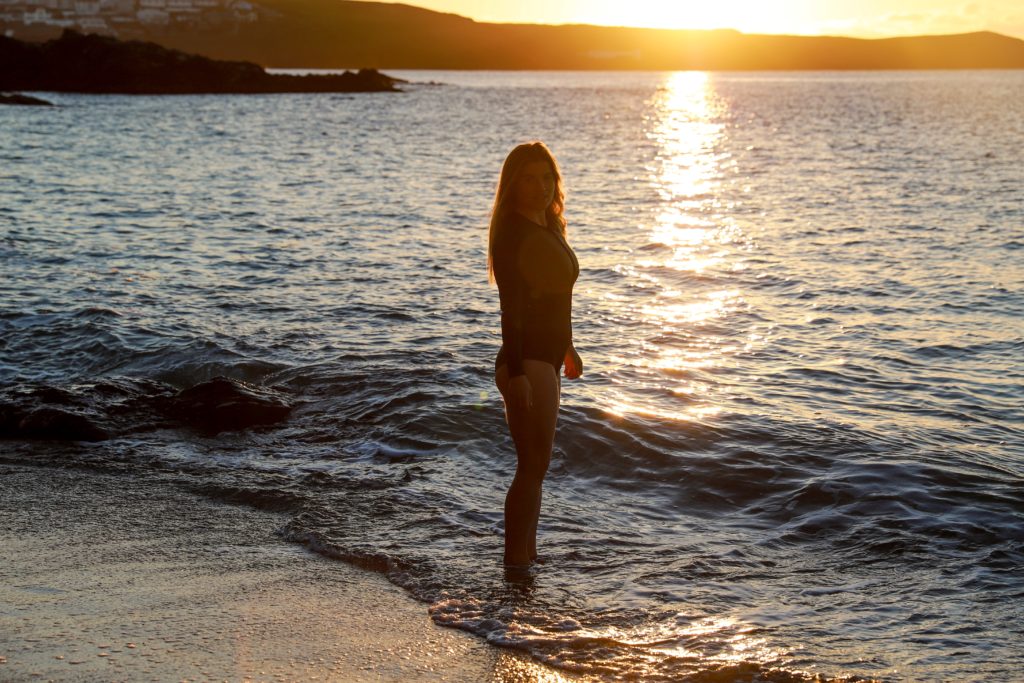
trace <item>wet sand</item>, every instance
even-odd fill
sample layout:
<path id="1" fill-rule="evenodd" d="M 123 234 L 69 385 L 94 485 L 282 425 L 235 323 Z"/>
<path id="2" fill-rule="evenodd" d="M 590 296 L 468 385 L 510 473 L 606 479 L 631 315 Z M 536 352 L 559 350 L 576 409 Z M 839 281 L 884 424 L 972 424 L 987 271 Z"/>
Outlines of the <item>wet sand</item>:
<path id="1" fill-rule="evenodd" d="M 415 601 L 377 574 L 317 555 L 283 541 L 273 532 L 285 519 L 276 513 L 219 503 L 180 490 L 156 476 L 117 475 L 18 465 L 0 466 L 0 681 L 262 680 L 267 681 L 558 681 L 565 677 L 514 652 L 500 650 L 461 632 L 440 627 L 430 622 L 425 605 Z"/>

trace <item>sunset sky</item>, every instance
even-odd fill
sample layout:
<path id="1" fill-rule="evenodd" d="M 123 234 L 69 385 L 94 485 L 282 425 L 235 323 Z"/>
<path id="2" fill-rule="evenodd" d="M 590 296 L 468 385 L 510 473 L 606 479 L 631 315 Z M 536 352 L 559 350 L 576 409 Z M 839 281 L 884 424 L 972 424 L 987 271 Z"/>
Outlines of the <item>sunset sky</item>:
<path id="1" fill-rule="evenodd" d="M 747 33 L 769 33 L 819 35 L 840 35 L 872 38 L 906 35 L 944 34 L 988 30 L 1024 39 L 1024 3 L 1020 0 L 981 0 L 974 2 L 959 0 L 808 0 L 709 0 L 674 2 L 655 0 L 408 0 L 404 3 L 439 11 L 454 13 L 480 21 L 526 23 L 581 23 L 668 28 L 734 28 Z"/>

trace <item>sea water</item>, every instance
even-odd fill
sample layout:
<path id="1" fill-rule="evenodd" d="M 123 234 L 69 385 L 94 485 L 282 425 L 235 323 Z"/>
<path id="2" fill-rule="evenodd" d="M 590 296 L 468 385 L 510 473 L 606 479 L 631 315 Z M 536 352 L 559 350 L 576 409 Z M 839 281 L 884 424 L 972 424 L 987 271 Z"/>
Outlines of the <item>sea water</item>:
<path id="1" fill-rule="evenodd" d="M 6 441 L 4 460 L 171 471 L 211 496 L 288 510 L 283 536 L 333 557 L 377 569 L 427 604 L 433 618 L 569 671 L 610 679 L 801 680 L 813 675 L 891 680 L 1014 680 L 1024 668 L 1024 97 L 1024 71 L 759 73 L 405 72 L 404 93 L 222 96 L 107 96 L 45 93 L 59 108 L 5 107 L 0 117 L 0 382 L 70 387 L 113 377 L 156 379 L 182 389 L 218 375 L 288 389 L 297 407 L 282 425 L 210 437 L 166 428 L 93 444 Z M 502 504 L 516 462 L 492 372 L 500 337 L 498 297 L 486 274 L 487 220 L 500 165 L 512 146 L 536 138 L 551 146 L 564 172 L 568 237 L 582 265 L 573 306 L 574 337 L 586 371 L 576 382 L 564 379 L 555 449 L 545 485 L 538 544 L 545 563 L 517 578 L 502 571 Z"/>

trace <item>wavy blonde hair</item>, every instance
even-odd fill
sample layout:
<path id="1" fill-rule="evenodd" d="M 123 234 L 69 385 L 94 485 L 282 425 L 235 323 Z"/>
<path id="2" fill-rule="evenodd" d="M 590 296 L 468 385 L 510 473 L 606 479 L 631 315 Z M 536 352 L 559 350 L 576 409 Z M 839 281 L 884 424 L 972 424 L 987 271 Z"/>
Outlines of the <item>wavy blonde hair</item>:
<path id="1" fill-rule="evenodd" d="M 565 194 L 560 170 L 554 155 L 542 141 L 533 141 L 518 145 L 507 156 L 503 164 L 490 217 L 487 262 L 489 283 L 494 283 L 493 257 L 494 249 L 502 218 L 512 209 L 511 203 L 512 191 L 524 166 L 532 162 L 543 161 L 549 164 L 555 179 L 555 187 L 554 198 L 545 211 L 548 225 L 556 228 L 562 236 L 566 237 L 566 221 L 563 215 Z"/>

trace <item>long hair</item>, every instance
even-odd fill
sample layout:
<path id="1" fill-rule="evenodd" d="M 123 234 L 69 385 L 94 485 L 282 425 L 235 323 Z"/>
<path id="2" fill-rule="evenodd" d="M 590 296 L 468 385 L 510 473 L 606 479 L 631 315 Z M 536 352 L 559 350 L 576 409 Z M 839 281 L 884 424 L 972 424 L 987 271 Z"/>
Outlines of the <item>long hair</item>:
<path id="1" fill-rule="evenodd" d="M 489 284 L 495 282 L 493 267 L 494 259 L 494 248 L 502 220 L 507 213 L 513 209 L 511 205 L 514 187 L 524 166 L 529 163 L 539 161 L 548 162 L 555 178 L 555 188 L 553 201 L 545 210 L 548 226 L 554 226 L 564 238 L 566 234 L 566 221 L 563 215 L 565 197 L 561 173 L 557 162 L 551 151 L 543 142 L 534 141 L 517 145 L 508 155 L 503 163 L 490 218 L 487 260 Z"/>

